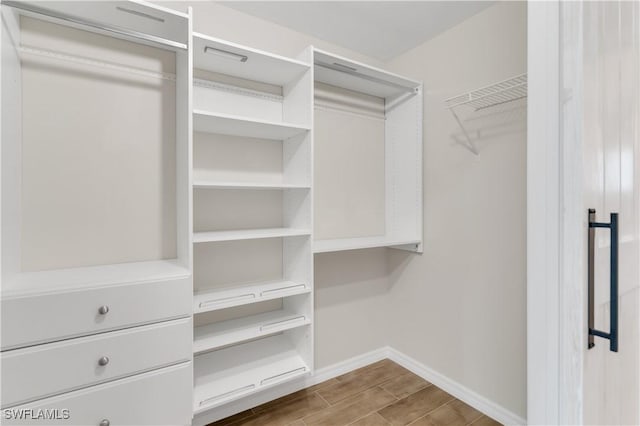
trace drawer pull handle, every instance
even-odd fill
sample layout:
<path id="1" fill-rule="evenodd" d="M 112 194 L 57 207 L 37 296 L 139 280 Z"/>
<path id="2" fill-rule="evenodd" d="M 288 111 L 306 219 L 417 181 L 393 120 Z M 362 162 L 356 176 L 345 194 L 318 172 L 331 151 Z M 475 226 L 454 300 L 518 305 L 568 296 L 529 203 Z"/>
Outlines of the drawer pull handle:
<path id="1" fill-rule="evenodd" d="M 236 395 L 255 388 L 255 384 L 251 384 L 246 386 L 235 389 L 228 392 L 217 395 L 200 401 L 199 405 L 201 406 L 206 405 L 231 396 Z"/>
<path id="2" fill-rule="evenodd" d="M 103 355 L 100 359 L 99 357 L 98 364 L 101 366 L 106 366 L 109 362 L 110 361 L 108 357 L 104 356 Z"/>
<path id="3" fill-rule="evenodd" d="M 99 426 L 110 426 L 110 421 L 107 419 L 102 419 L 104 420 L 100 421 Z"/>
<path id="4" fill-rule="evenodd" d="M 109 307 L 106 305 L 102 305 L 98 310 L 99 314 L 102 315 L 106 315 L 109 311 Z"/>
<path id="5" fill-rule="evenodd" d="M 294 285 L 282 287 L 279 288 L 266 290 L 261 292 L 261 296 L 267 295 L 273 293 L 287 291 L 291 291 L 297 289 L 303 289 L 307 286 L 304 284 L 297 284 L 299 285 Z"/>
<path id="6" fill-rule="evenodd" d="M 295 369 L 276 375 L 266 378 L 261 381 L 261 385 L 264 385 L 274 381 L 279 381 L 283 380 L 287 377 L 293 375 L 302 371 L 306 371 L 306 367 L 301 367 L 296 369 Z"/>
<path id="7" fill-rule="evenodd" d="M 260 328 L 261 331 L 267 330 L 271 328 L 289 323 L 292 323 L 300 321 L 304 321 L 306 317 L 304 316 L 299 316 L 297 317 L 284 319 L 279 321 L 277 321 L 262 325 Z"/>
<path id="8" fill-rule="evenodd" d="M 204 301 L 199 304 L 200 308 L 206 307 L 212 305 L 227 303 L 237 300 L 251 299 L 255 298 L 255 294 L 253 293 L 246 294 L 224 298 L 214 299 Z"/>

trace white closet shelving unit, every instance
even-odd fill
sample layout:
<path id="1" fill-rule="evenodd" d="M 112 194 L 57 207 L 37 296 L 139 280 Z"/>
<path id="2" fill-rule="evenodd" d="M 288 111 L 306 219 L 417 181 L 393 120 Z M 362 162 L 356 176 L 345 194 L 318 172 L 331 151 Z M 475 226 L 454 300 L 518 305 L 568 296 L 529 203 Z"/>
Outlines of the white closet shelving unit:
<path id="1" fill-rule="evenodd" d="M 313 372 L 313 344 L 312 163 L 312 115 L 313 77 L 309 50 L 298 60 L 289 59 L 200 34 L 193 33 L 194 96 L 193 101 L 193 136 L 194 294 L 194 413 L 198 415 L 219 406 L 301 376 Z"/>
<path id="2" fill-rule="evenodd" d="M 160 424 L 187 424 L 191 419 L 192 357 L 188 332 L 192 327 L 192 296 L 189 162 L 191 69 L 189 65 L 191 12 L 181 13 L 143 2 L 85 2 L 2 1 L 2 292 L 2 408 L 52 409 L 69 408 L 74 424 Z M 133 107 L 139 113 L 133 121 L 126 108 Z M 169 340 L 171 349 L 160 350 Z"/>
<path id="3" fill-rule="evenodd" d="M 379 115 L 384 122 L 384 148 L 382 169 L 383 179 L 383 207 L 379 208 L 384 228 L 374 235 L 347 236 L 323 239 L 317 235 L 314 244 L 314 252 L 319 253 L 379 247 L 389 247 L 422 252 L 422 112 L 423 102 L 422 83 L 321 50 L 314 48 L 314 78 L 316 83 L 315 98 L 316 110 L 329 106 L 331 110 L 355 117 Z M 342 181 L 329 188 L 323 188 L 327 181 L 316 179 L 316 223 L 316 229 L 325 221 L 335 220 L 332 211 L 327 212 L 326 202 L 318 197 L 328 191 L 342 191 Z M 350 150 L 346 147 L 338 152 L 321 156 L 315 154 L 315 167 L 317 174 L 322 170 L 331 170 L 338 157 L 349 155 Z M 351 164 L 362 164 L 368 161 L 366 152 L 351 160 Z M 362 95 L 369 99 L 378 99 L 380 107 L 364 106 L 368 102 L 362 99 Z M 345 196 L 342 203 L 352 203 L 351 196 Z M 316 151 L 324 141 L 316 138 Z M 313 132 L 321 132 L 318 122 Z M 331 93 L 336 87 L 341 93 Z"/>

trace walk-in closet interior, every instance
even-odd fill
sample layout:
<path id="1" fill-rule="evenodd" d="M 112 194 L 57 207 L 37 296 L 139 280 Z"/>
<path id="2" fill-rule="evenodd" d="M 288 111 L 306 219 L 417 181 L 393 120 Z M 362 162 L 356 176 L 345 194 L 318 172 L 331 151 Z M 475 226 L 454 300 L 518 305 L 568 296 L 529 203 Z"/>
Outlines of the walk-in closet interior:
<path id="1" fill-rule="evenodd" d="M 526 416 L 526 204 L 527 6 L 520 2 L 400 2 L 272 3 L 266 2 L 2 1 L 1 302 L 2 424 L 147 425 L 206 425 L 266 403 L 326 381 L 343 390 L 382 386 L 339 382 L 350 371 L 388 359 L 499 423 L 524 424 Z M 308 424 L 293 414 L 281 423 L 257 419 L 257 424 Z M 340 19 L 353 21 L 351 32 L 322 30 L 340 27 Z M 339 416 L 325 424 L 341 425 Z"/>

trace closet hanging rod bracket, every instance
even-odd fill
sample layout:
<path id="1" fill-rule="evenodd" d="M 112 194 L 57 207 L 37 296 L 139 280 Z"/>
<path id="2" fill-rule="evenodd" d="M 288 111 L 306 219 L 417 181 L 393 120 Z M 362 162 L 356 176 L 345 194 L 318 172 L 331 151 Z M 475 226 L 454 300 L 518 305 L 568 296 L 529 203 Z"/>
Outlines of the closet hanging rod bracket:
<path id="1" fill-rule="evenodd" d="M 186 44 L 166 39 L 137 31 L 104 24 L 72 16 L 18 1 L 10 0 L 3 0 L 2 4 L 13 8 L 38 15 L 43 15 L 61 21 L 70 23 L 76 25 L 92 28 L 99 31 L 108 32 L 129 38 L 134 38 L 145 41 L 178 49 L 187 50 Z"/>

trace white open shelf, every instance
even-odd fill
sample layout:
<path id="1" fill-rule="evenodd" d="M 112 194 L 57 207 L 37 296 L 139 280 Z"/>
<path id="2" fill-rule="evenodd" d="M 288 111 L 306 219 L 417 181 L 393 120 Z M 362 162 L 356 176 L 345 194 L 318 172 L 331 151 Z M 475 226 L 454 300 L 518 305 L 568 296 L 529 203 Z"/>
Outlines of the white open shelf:
<path id="1" fill-rule="evenodd" d="M 193 127 L 196 132 L 212 133 L 244 137 L 277 140 L 285 140 L 309 131 L 309 128 L 292 124 L 272 122 L 231 115 L 209 112 L 201 110 L 193 110 Z"/>
<path id="2" fill-rule="evenodd" d="M 310 370 L 299 354 L 285 335 L 273 336 L 211 352 L 194 357 L 194 413 L 196 414 L 220 405 L 307 374 Z"/>
<path id="3" fill-rule="evenodd" d="M 392 73 L 327 52 L 314 48 L 314 79 L 317 81 L 350 90 L 387 99 L 393 99 L 407 93 L 414 93 L 420 85 L 420 83 Z"/>
<path id="4" fill-rule="evenodd" d="M 193 182 L 193 187 L 196 189 L 238 189 L 261 190 L 273 190 L 296 189 L 310 189 L 310 185 L 298 184 L 276 183 L 252 182 L 226 182 L 214 181 L 198 180 Z"/>
<path id="5" fill-rule="evenodd" d="M 422 243 L 422 241 L 417 239 L 393 239 L 382 236 L 377 237 L 347 238 L 341 239 L 319 240 L 314 240 L 314 253 L 320 253 L 342 251 L 360 249 L 382 247 L 392 247 L 418 245 Z"/>
<path id="6" fill-rule="evenodd" d="M 311 234 L 310 230 L 306 229 L 286 228 L 267 228 L 263 229 L 254 229 L 223 231 L 217 231 L 195 232 L 193 235 L 193 243 L 199 243 L 218 242 L 257 239 L 285 237 L 304 236 Z"/>
<path id="7" fill-rule="evenodd" d="M 282 281 L 270 281 L 234 287 L 228 287 L 205 291 L 199 291 L 194 294 L 194 314 L 212 311 L 285 297 L 309 293 L 311 290 L 309 286 L 303 283 L 284 280 Z"/>
<path id="8" fill-rule="evenodd" d="M 305 326 L 311 324 L 311 320 L 303 314 L 284 310 L 278 310 L 260 314 L 201 326 L 194 328 L 194 337 L 193 350 L 195 355 L 204 352 L 270 335 L 295 328 Z"/>
<path id="9" fill-rule="evenodd" d="M 33 293 L 45 293 L 89 286 L 96 287 L 129 283 L 166 280 L 187 277 L 191 275 L 190 271 L 176 260 L 160 260 L 154 261 L 136 262 L 64 269 L 19 273 L 2 282 L 2 293 L 3 297 Z"/>
<path id="10" fill-rule="evenodd" d="M 296 80 L 310 69 L 310 65 L 303 62 L 233 43 L 197 33 L 193 33 L 194 68 L 207 70 L 255 81 L 279 86 L 283 86 Z M 205 53 L 206 46 L 217 50 L 209 50 L 216 53 Z M 232 53 L 226 56 L 224 52 Z M 242 58 L 247 58 L 243 63 Z"/>

